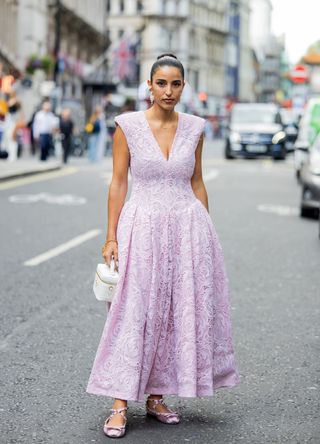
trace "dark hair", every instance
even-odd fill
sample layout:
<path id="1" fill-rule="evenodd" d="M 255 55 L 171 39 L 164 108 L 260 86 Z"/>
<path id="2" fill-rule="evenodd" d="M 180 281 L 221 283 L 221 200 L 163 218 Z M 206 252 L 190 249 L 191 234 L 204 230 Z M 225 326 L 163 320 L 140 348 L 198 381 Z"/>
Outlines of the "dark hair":
<path id="1" fill-rule="evenodd" d="M 184 80 L 184 68 L 182 64 L 177 58 L 174 54 L 168 53 L 164 53 L 157 57 L 157 59 L 153 64 L 151 68 L 150 77 L 151 82 L 153 77 L 153 76 L 158 69 L 163 66 L 171 66 L 176 68 L 179 69 L 179 70 Z"/>

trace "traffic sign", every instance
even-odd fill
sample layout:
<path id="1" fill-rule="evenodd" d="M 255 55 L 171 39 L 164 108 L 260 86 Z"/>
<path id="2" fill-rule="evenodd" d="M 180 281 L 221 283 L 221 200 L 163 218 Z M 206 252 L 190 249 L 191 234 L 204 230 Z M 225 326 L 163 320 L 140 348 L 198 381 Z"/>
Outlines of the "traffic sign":
<path id="1" fill-rule="evenodd" d="M 291 70 L 290 75 L 290 80 L 294 83 L 304 83 L 308 82 L 309 79 L 308 70 L 304 65 L 298 64 Z"/>

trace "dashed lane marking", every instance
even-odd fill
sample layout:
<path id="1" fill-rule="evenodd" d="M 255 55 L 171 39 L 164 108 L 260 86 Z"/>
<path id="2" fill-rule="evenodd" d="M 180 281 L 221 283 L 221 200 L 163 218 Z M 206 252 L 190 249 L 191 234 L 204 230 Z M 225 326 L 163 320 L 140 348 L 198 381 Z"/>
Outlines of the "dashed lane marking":
<path id="1" fill-rule="evenodd" d="M 78 172 L 78 168 L 74 167 L 68 167 L 61 170 L 45 173 L 40 173 L 36 175 L 7 181 L 3 183 L 0 183 L 0 191 L 18 187 L 20 186 L 27 185 L 33 183 L 49 180 L 68 175 Z"/>
<path id="2" fill-rule="evenodd" d="M 57 256 L 64 253 L 69 250 L 97 236 L 101 233 L 101 229 L 93 229 L 66 242 L 35 257 L 24 262 L 24 266 L 36 266 Z"/>
<path id="3" fill-rule="evenodd" d="M 210 171 L 206 172 L 203 174 L 203 178 L 204 182 L 207 182 L 216 179 L 219 175 L 219 171 L 216 169 L 211 169 Z"/>
<path id="4" fill-rule="evenodd" d="M 37 194 L 18 194 L 10 196 L 8 200 L 12 203 L 19 204 L 32 204 L 40 202 L 44 202 L 49 204 L 64 205 L 74 206 L 86 204 L 87 200 L 86 198 L 69 194 L 58 195 L 47 193 L 39 193 Z"/>
<path id="5" fill-rule="evenodd" d="M 293 207 L 282 205 L 263 204 L 259 204 L 257 208 L 259 211 L 269 213 L 277 214 L 277 215 L 286 217 L 291 216 L 297 216 L 299 215 L 299 211 L 298 207 Z"/>

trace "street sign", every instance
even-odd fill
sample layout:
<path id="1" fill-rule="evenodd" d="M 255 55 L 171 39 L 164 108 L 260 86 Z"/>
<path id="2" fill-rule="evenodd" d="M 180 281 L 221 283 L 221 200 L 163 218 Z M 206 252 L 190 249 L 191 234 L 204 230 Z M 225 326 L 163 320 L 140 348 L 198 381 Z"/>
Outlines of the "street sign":
<path id="1" fill-rule="evenodd" d="M 298 64 L 291 70 L 290 75 L 290 80 L 294 83 L 304 83 L 308 82 L 309 78 L 308 70 L 304 65 Z"/>

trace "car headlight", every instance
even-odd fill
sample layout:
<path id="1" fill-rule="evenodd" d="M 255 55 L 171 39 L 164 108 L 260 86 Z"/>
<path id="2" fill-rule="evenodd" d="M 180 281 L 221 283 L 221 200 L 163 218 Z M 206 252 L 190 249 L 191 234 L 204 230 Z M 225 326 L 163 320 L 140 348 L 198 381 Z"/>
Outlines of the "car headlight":
<path id="1" fill-rule="evenodd" d="M 284 140 L 286 137 L 286 133 L 284 131 L 280 131 L 278 132 L 273 136 L 272 141 L 273 144 L 277 144 Z"/>
<path id="2" fill-rule="evenodd" d="M 315 160 L 311 160 L 310 163 L 310 173 L 314 175 L 320 175 L 320 160 L 318 156 Z"/>
<path id="3" fill-rule="evenodd" d="M 230 134 L 230 142 L 233 143 L 240 143 L 241 141 L 241 137 L 240 133 L 233 131 Z"/>

